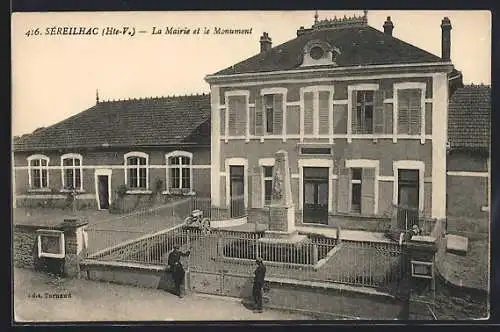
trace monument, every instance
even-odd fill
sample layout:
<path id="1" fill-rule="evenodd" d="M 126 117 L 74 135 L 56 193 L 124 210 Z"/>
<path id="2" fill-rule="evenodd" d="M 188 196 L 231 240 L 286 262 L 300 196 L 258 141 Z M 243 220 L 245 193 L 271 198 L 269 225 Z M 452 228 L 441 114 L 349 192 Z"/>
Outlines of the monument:
<path id="1" fill-rule="evenodd" d="M 292 198 L 291 187 L 291 178 L 287 151 L 280 150 L 275 153 L 275 164 L 273 168 L 272 187 L 272 193 L 269 217 L 269 228 L 265 233 L 264 237 L 259 240 L 263 243 L 288 243 L 299 244 L 307 240 L 307 236 L 303 235 L 299 235 L 295 227 L 295 210 Z"/>

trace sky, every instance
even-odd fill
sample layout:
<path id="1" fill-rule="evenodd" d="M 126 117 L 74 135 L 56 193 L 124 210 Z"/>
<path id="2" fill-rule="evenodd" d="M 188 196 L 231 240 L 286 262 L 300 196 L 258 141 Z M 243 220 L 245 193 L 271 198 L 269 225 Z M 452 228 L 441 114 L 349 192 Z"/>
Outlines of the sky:
<path id="1" fill-rule="evenodd" d="M 191 94 L 209 92 L 209 85 L 204 81 L 204 77 L 259 53 L 259 38 L 263 32 L 268 32 L 274 47 L 296 37 L 296 30 L 301 26 L 310 27 L 314 19 L 314 11 L 284 11 L 200 12 L 133 12 L 13 13 L 12 21 L 12 135 L 28 134 L 38 128 L 52 125 L 95 105 L 97 89 L 101 100 L 109 100 Z M 393 36 L 439 56 L 441 55 L 441 19 L 446 16 L 451 19 L 451 59 L 457 69 L 461 70 L 466 84 L 491 84 L 491 15 L 489 11 L 469 11 L 368 11 L 368 24 L 377 29 L 382 30 L 383 23 L 389 15 L 394 25 Z M 45 35 L 46 29 L 65 27 L 97 27 L 101 30 L 110 27 L 144 30 L 148 33 L 129 36 Z M 165 30 L 165 27 L 200 29 L 219 27 L 224 28 L 252 29 L 252 33 L 247 35 L 236 35 L 194 34 L 182 35 L 152 34 L 152 28 Z M 344 11 L 320 11 L 319 19 L 357 15 L 362 16 L 362 10 Z M 40 35 L 26 34 L 39 28 Z"/>

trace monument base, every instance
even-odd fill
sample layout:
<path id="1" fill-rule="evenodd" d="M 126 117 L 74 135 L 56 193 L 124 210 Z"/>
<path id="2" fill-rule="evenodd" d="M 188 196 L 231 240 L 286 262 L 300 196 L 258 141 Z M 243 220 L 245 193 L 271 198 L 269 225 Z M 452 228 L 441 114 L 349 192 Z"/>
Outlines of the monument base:
<path id="1" fill-rule="evenodd" d="M 287 232 L 279 231 L 265 231 L 264 236 L 258 240 L 260 243 L 269 244 L 285 244 L 300 245 L 308 241 L 307 235 L 298 234 L 298 231 Z"/>

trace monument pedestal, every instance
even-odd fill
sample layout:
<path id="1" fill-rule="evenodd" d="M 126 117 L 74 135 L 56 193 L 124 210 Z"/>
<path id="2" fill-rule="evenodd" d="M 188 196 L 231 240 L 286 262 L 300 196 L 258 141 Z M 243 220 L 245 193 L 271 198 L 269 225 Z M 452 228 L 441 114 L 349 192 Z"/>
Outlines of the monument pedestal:
<path id="1" fill-rule="evenodd" d="M 278 205 L 271 205 L 270 210 L 269 229 L 264 233 L 264 237 L 259 240 L 261 243 L 284 244 L 300 244 L 307 240 L 307 236 L 298 234 L 298 232 L 295 228 L 295 210 L 293 205 L 288 206 Z"/>
<path id="2" fill-rule="evenodd" d="M 272 187 L 273 189 L 271 201 L 269 219 L 269 228 L 264 234 L 263 238 L 259 239 L 259 243 L 276 244 L 288 244 L 299 245 L 308 240 L 307 236 L 298 234 L 298 232 L 295 228 L 295 209 L 292 201 L 291 186 L 291 179 L 287 151 L 281 150 L 275 153 L 275 164 L 273 168 L 273 174 Z"/>

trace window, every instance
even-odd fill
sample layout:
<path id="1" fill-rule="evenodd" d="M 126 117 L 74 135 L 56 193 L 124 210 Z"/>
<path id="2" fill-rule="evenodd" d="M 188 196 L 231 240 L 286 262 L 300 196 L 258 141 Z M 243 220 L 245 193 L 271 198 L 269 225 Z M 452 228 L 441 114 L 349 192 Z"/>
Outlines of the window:
<path id="1" fill-rule="evenodd" d="M 373 134 L 373 124 L 374 102 L 374 91 L 356 91 L 356 107 L 354 117 L 353 133 L 358 134 Z"/>
<path id="2" fill-rule="evenodd" d="M 175 151 L 166 155 L 166 159 L 168 167 L 167 174 L 167 188 L 169 192 L 178 190 L 179 191 L 191 191 L 192 187 L 192 170 L 191 166 L 192 154 L 188 152 L 179 151 Z"/>
<path id="3" fill-rule="evenodd" d="M 66 154 L 61 157 L 62 177 L 62 184 L 64 189 L 76 189 L 83 190 L 82 177 L 82 156 L 78 154 Z"/>
<path id="4" fill-rule="evenodd" d="M 422 90 L 418 89 L 402 89 L 397 92 L 398 102 L 398 133 L 402 134 L 415 135 L 421 135 L 421 102 Z"/>
<path id="5" fill-rule="evenodd" d="M 147 154 L 139 152 L 133 152 L 125 155 L 126 166 L 125 175 L 126 185 L 132 189 L 147 190 L 148 186 L 148 158 Z"/>
<path id="6" fill-rule="evenodd" d="M 269 205 L 271 204 L 272 196 L 272 186 L 273 170 L 273 166 L 263 166 L 263 171 L 264 191 L 264 205 Z"/>
<path id="7" fill-rule="evenodd" d="M 352 168 L 351 171 L 351 212 L 361 213 L 361 198 L 362 192 L 361 188 L 362 184 L 361 177 L 362 179 L 362 169 L 360 168 Z"/>
<path id="8" fill-rule="evenodd" d="M 30 189 L 48 189 L 49 177 L 48 171 L 49 157 L 42 155 L 35 155 L 28 157 L 28 170 Z"/>
<path id="9" fill-rule="evenodd" d="M 264 96 L 265 116 L 266 120 L 265 127 L 265 133 L 267 134 L 271 134 L 273 133 L 274 123 L 274 95 L 266 95 Z"/>

